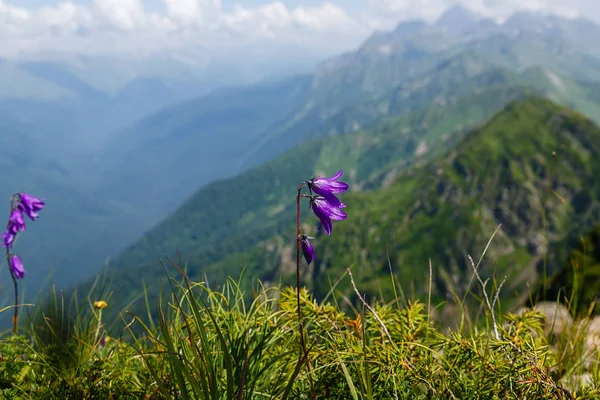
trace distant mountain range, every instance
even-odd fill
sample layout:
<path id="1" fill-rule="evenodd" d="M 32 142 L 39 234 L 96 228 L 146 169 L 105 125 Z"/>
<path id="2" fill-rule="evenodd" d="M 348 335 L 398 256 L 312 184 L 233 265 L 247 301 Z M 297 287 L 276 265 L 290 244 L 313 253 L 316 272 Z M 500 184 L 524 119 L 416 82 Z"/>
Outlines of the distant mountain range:
<path id="1" fill-rule="evenodd" d="M 125 130 L 107 142 L 104 152 L 115 168 L 105 176 L 101 190 L 127 189 L 138 194 L 136 201 L 145 208 L 167 213 L 199 187 L 213 180 L 233 175 L 272 158 L 307 140 L 343 133 L 375 125 L 381 120 L 414 110 L 434 101 L 442 102 L 492 83 L 490 75 L 499 70 L 516 73 L 535 67 L 545 68 L 554 79 L 550 83 L 559 87 L 562 79 L 584 82 L 600 80 L 600 59 L 595 56 L 598 45 L 588 46 L 584 34 L 577 34 L 578 28 L 585 26 L 588 32 L 600 32 L 600 27 L 580 20 L 567 20 L 524 13 L 516 14 L 501 25 L 479 18 L 461 7 L 449 9 L 434 25 L 416 21 L 402 22 L 393 32 L 376 32 L 355 51 L 324 62 L 310 75 L 296 77 L 281 82 L 218 93 L 171 107 Z M 154 179 L 157 175 L 164 182 L 169 182 L 169 190 L 161 190 Z M 123 143 L 129 143 L 128 148 L 135 148 L 135 154 L 123 151 Z M 579 97 L 565 88 L 563 97 Z M 165 160 L 157 172 L 157 157 Z M 186 179 L 173 179 L 183 173 Z M 518 84 L 528 84 L 526 77 Z M 213 156 L 219 157 L 220 162 L 215 163 Z M 183 158 L 182 147 L 188 149 Z"/>
<path id="2" fill-rule="evenodd" d="M 62 203 L 22 239 L 30 265 L 38 275 L 27 279 L 32 288 L 38 287 L 52 259 L 57 261 L 55 281 L 71 283 L 98 270 L 107 255 L 117 256 L 125 247 L 130 246 L 114 263 L 122 282 L 155 276 L 156 257 L 180 249 L 199 271 L 223 261 L 229 253 L 246 260 L 246 251 L 288 227 L 284 204 L 274 200 L 303 177 L 286 166 L 295 165 L 303 174 L 328 173 L 340 163 L 348 169 L 354 189 L 368 191 L 387 186 L 410 165 L 435 158 L 454 145 L 469 129 L 486 120 L 510 101 L 534 95 L 549 98 L 599 120 L 599 45 L 589 38 L 600 28 L 588 22 L 518 13 L 501 25 L 478 17 L 461 8 L 453 8 L 432 24 L 416 21 L 403 22 L 394 31 L 373 33 L 357 50 L 322 63 L 312 73 L 254 85 L 217 90 L 199 98 L 178 102 L 188 91 L 149 78 L 131 82 L 117 94 L 104 93 L 74 74 L 51 65 L 0 63 L 0 69 L 13 72 L 0 75 L 0 111 L 9 148 L 32 154 L 27 169 L 19 167 L 19 157 L 12 157 L 0 171 L 7 178 L 1 186 L 7 193 L 24 187 L 49 200 Z M 279 182 L 267 209 L 248 182 L 265 185 L 269 179 Z M 28 132 L 26 143 L 13 141 L 12 131 Z M 81 132 L 97 132 L 93 142 Z M 26 81 L 32 83 L 30 88 L 13 85 Z M 239 202 L 233 200 L 240 190 L 245 194 Z M 149 275 L 139 272 L 143 265 Z M 74 205 L 62 199 L 74 199 Z"/>

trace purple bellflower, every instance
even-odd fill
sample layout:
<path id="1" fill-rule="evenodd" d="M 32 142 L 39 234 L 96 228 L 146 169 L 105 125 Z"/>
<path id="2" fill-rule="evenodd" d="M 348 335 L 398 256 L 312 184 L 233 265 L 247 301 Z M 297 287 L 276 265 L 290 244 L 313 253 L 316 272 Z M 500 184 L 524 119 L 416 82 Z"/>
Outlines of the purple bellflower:
<path id="1" fill-rule="evenodd" d="M 2 247 L 12 248 L 13 243 L 18 232 L 25 230 L 25 223 L 24 218 L 22 212 L 18 208 L 14 208 L 11 212 L 8 223 L 7 228 L 2 234 L 3 242 Z"/>
<path id="2" fill-rule="evenodd" d="M 10 256 L 10 265 L 12 272 L 17 279 L 22 279 L 25 275 L 25 271 L 23 263 L 19 256 L 14 254 Z"/>
<path id="3" fill-rule="evenodd" d="M 347 183 L 336 181 L 343 175 L 343 170 L 341 170 L 330 178 L 318 177 L 314 177 L 307 181 L 308 186 L 310 191 L 315 193 L 323 197 L 333 206 L 339 208 L 341 204 L 340 200 L 334 194 L 346 192 L 349 187 Z"/>
<path id="4" fill-rule="evenodd" d="M 347 216 L 345 212 L 340 209 L 347 207 L 344 203 L 340 203 L 338 207 L 334 206 L 323 197 L 321 196 L 312 196 L 310 202 L 313 211 L 320 221 L 323 228 L 328 235 L 330 235 L 332 231 L 332 220 L 344 220 Z"/>
<path id="5" fill-rule="evenodd" d="M 20 201 L 18 206 L 20 210 L 26 214 L 32 221 L 39 217 L 38 212 L 44 207 L 45 203 L 44 199 L 41 199 L 23 192 L 20 195 Z"/>
<path id="6" fill-rule="evenodd" d="M 25 231 L 25 222 L 23 214 L 21 210 L 17 208 L 12 210 L 9 219 L 8 230 L 15 234 L 21 231 Z"/>
<path id="7" fill-rule="evenodd" d="M 16 334 L 18 325 L 18 310 L 19 306 L 18 297 L 18 289 L 17 280 L 24 278 L 26 273 L 22 260 L 19 256 L 11 252 L 15 239 L 18 233 L 26 230 L 24 214 L 28 216 L 33 221 L 39 217 L 39 212 L 45 205 L 44 200 L 23 192 L 12 195 L 10 199 L 10 215 L 6 230 L 2 234 L 3 243 L 2 246 L 6 248 L 6 258 L 11 276 L 15 285 L 15 298 L 16 298 L 13 317 L 13 333 Z"/>
<path id="8" fill-rule="evenodd" d="M 313 239 L 304 234 L 302 234 L 301 241 L 301 245 L 303 254 L 306 261 L 308 265 L 310 265 L 312 261 L 316 258 L 313 246 L 309 239 Z"/>
<path id="9" fill-rule="evenodd" d="M 24 213 L 33 221 L 40 216 L 38 212 L 43 208 L 45 204 L 44 200 L 23 192 L 11 196 L 11 210 L 6 230 L 2 234 L 3 243 L 2 246 L 7 248 L 7 258 L 12 272 L 16 278 L 20 279 L 24 277 L 25 273 L 22 262 L 19 256 L 10 253 L 10 250 L 13 246 L 16 237 L 19 232 L 26 230 Z"/>
<path id="10" fill-rule="evenodd" d="M 3 243 L 1 247 L 12 248 L 16 235 L 20 232 L 26 230 L 24 214 L 26 214 L 32 221 L 39 217 L 38 212 L 42 209 L 45 204 L 44 200 L 23 192 L 18 194 L 18 201 L 16 205 L 12 207 L 7 228 L 2 235 Z"/>
<path id="11" fill-rule="evenodd" d="M 2 236 L 3 242 L 2 247 L 12 248 L 14 240 L 15 240 L 15 233 L 11 232 L 12 231 L 8 229 L 3 232 Z"/>

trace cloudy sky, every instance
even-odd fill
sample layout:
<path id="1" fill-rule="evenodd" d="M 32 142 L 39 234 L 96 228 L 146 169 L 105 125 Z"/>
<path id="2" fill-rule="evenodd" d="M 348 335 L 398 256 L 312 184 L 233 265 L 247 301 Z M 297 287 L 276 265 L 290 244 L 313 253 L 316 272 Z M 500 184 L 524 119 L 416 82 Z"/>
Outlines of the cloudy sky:
<path id="1" fill-rule="evenodd" d="M 558 13 L 565 15 L 583 15 L 600 21 L 600 0 L 326 0 L 41 0 L 0 0 L 0 57 L 7 59 L 69 58 L 76 54 L 80 56 L 126 57 L 143 59 L 157 54 L 170 55 L 200 65 L 209 58 L 239 54 L 254 54 L 256 58 L 272 52 L 292 53 L 298 48 L 309 49 L 319 56 L 336 53 L 353 48 L 374 30 L 390 28 L 399 21 L 413 18 L 434 19 L 450 6 L 459 3 L 483 15 L 502 18 L 519 9 Z"/>

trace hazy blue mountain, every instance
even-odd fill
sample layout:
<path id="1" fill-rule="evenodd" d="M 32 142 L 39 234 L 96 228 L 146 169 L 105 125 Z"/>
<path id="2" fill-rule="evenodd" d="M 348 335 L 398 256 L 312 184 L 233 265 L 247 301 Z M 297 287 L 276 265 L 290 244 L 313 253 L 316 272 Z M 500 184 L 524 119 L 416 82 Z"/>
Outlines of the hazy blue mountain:
<path id="1" fill-rule="evenodd" d="M 307 77 L 297 77 L 281 83 L 249 87 L 245 89 L 223 90 L 207 97 L 187 102 L 164 110 L 147 118 L 113 138 L 106 144 L 104 164 L 108 169 L 98 187 L 99 191 L 115 191 L 129 198 L 149 214 L 161 216 L 178 205 L 192 190 L 209 182 L 229 176 L 240 171 L 249 152 L 261 134 L 279 124 L 301 106 L 306 94 Z"/>
<path id="2" fill-rule="evenodd" d="M 68 71 L 59 64 L 44 62 L 31 62 L 27 63 L 20 63 L 17 67 L 40 79 L 51 82 L 69 91 L 74 94 L 79 102 L 94 102 L 106 100 L 108 96 L 107 92 L 99 90 L 90 85 L 81 79 Z"/>
<path id="3" fill-rule="evenodd" d="M 57 267 L 56 276 L 62 284 L 74 283 L 88 276 L 94 268 L 87 262 L 93 262 L 98 266 L 107 255 L 124 246 L 144 223 L 141 211 L 117 196 L 97 198 L 74 186 L 71 170 L 59 160 L 47 155 L 43 148 L 39 146 L 35 133 L 30 133 L 30 126 L 0 118 L 0 192 L 1 206 L 5 211 L 2 216 L 8 219 L 9 199 L 14 192 L 24 191 L 47 199 L 47 205 L 38 221 L 27 221 L 27 229 L 15 244 L 15 250 L 22 258 L 29 274 L 23 283 L 28 290 L 35 291 L 49 275 L 52 268 Z"/>
<path id="4" fill-rule="evenodd" d="M 95 145 L 109 137 L 114 133 L 169 105 L 209 92 L 210 87 L 204 87 L 198 82 L 184 81 L 178 84 L 170 84 L 160 77 L 141 76 L 131 79 L 114 92 L 99 88 L 72 72 L 72 68 L 60 63 L 40 62 L 21 63 L 4 61 L 0 63 L 0 116 L 8 116 L 35 124 L 46 131 L 51 145 L 58 142 L 79 150 Z"/>
<path id="5" fill-rule="evenodd" d="M 435 26 L 452 32 L 463 33 L 476 29 L 481 19 L 464 7 L 460 5 L 456 5 L 446 10 L 438 19 L 435 23 Z"/>

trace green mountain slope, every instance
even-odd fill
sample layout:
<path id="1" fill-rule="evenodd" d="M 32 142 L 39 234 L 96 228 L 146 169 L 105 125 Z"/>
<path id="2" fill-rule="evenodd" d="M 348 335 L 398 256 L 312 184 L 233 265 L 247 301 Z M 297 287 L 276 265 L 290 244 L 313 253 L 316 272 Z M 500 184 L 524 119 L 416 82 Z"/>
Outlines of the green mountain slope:
<path id="1" fill-rule="evenodd" d="M 600 304 L 597 299 L 600 292 L 600 225 L 596 225 L 593 229 L 587 232 L 572 236 L 565 240 L 560 259 L 564 261 L 560 269 L 552 275 L 546 285 L 541 284 L 537 285 L 536 296 L 532 297 L 531 302 L 542 301 L 554 301 L 558 300 L 569 307 L 576 314 L 580 316 L 587 316 L 591 311 L 592 315 L 600 315 Z M 575 200 L 581 202 L 589 201 L 586 197 L 581 196 Z"/>
<path id="2" fill-rule="evenodd" d="M 347 170 L 346 176 L 354 190 L 372 190 L 386 185 L 395 179 L 397 173 L 418 159 L 427 159 L 451 146 L 464 133 L 467 126 L 474 125 L 487 118 L 510 101 L 531 94 L 527 89 L 500 88 L 464 97 L 450 104 L 432 106 L 420 111 L 391 121 L 374 130 L 356 132 L 352 134 L 311 141 L 279 158 L 238 176 L 210 184 L 189 199 L 174 213 L 129 247 L 113 264 L 114 279 L 128 289 L 119 291 L 124 298 L 138 290 L 141 276 L 150 284 L 156 282 L 163 272 L 156 260 L 165 255 L 175 256 L 175 249 L 179 251 L 196 272 L 221 260 L 227 255 L 247 250 L 260 241 L 288 228 L 293 219 L 293 191 L 289 189 L 315 172 L 326 173 L 333 168 L 343 167 Z"/>
<path id="3" fill-rule="evenodd" d="M 366 181 L 385 169 L 382 189 L 371 192 L 356 192 L 345 196 L 349 218 L 335 226 L 332 237 L 316 236 L 317 262 L 305 272 L 305 281 L 319 297 L 329 290 L 328 278 L 335 280 L 351 265 L 362 289 L 373 295 L 390 290 L 388 258 L 400 282 L 418 297 L 427 290 L 428 260 L 432 260 L 434 268 L 434 295 L 444 299 L 449 290 L 462 295 L 470 273 L 466 255 L 478 258 L 498 224 L 502 224 L 481 267 L 483 276 L 489 276 L 493 270 L 509 279 L 504 293 L 513 301 L 526 294 L 526 284 L 535 282 L 540 273 L 545 237 L 551 250 L 567 236 L 587 228 L 600 219 L 600 188 L 595 178 L 600 168 L 594 157 L 600 150 L 600 130 L 580 114 L 540 99 L 512 103 L 483 126 L 471 132 L 447 155 L 411 168 L 391 168 L 385 163 L 362 170 Z M 338 156 L 327 157 L 325 142 L 315 140 L 284 157 L 240 177 L 210 185 L 122 255 L 112 272 L 117 304 L 129 299 L 142 278 L 156 291 L 155 281 L 163 274 L 154 256 L 172 255 L 175 248 L 179 249 L 191 276 L 217 284 L 229 275 L 237 276 L 245 265 L 247 279 L 287 280 L 293 268 L 293 194 L 295 185 L 315 172 L 329 173 L 332 168 L 345 167 L 348 181 L 356 188 L 361 186 L 355 155 L 342 147 Z M 354 149 L 365 143 L 364 154 L 369 154 L 382 143 L 383 155 L 396 140 L 396 150 L 410 142 L 410 134 L 403 143 L 398 125 L 387 143 L 384 125 L 371 142 L 359 134 L 346 136 L 354 139 Z M 315 219 L 307 214 L 306 229 L 314 234 Z M 348 282 L 343 281 L 338 288 L 348 294 Z M 573 200 L 583 196 L 589 199 L 585 204 Z M 557 268 L 550 256 L 549 272 Z M 548 232 L 544 237 L 544 217 Z"/>
<path id="4" fill-rule="evenodd" d="M 15 192 L 24 191 L 47 199 L 47 206 L 37 221 L 28 223 L 26 232 L 19 237 L 15 250 L 21 255 L 28 273 L 23 283 L 29 294 L 38 290 L 40 286 L 49 276 L 53 268 L 63 284 L 74 284 L 90 275 L 88 262 L 92 261 L 98 265 L 113 251 L 123 246 L 123 242 L 130 239 L 134 234 L 137 225 L 142 223 L 142 213 L 133 206 L 124 201 L 106 196 L 100 199 L 78 188 L 73 183 L 73 175 L 62 162 L 45 153 L 36 139 L 39 132 L 29 132 L 28 125 L 2 119 L 0 125 L 0 199 L 5 203 L 0 203 L 5 224 L 8 218 L 9 198 Z M 13 282 L 5 281 L 1 289 L 7 289 Z M 120 223 L 124 225 L 118 231 L 113 227 Z M 65 271 L 65 265 L 71 266 L 71 270 Z M 11 296 L 10 291 L 5 291 L 4 295 Z"/>
<path id="5" fill-rule="evenodd" d="M 432 103 L 442 105 L 455 102 L 466 95 L 492 89 L 511 87 L 528 87 L 537 89 L 547 97 L 558 103 L 577 109 L 600 123 L 600 104 L 597 93 L 597 84 L 593 82 L 581 82 L 555 72 L 546 68 L 536 67 L 529 68 L 520 73 L 510 69 L 493 66 L 477 55 L 467 52 L 441 62 L 432 72 L 410 80 L 375 98 L 365 102 L 342 110 L 320 125 L 314 132 L 322 134 L 339 134 L 346 133 L 362 128 L 368 128 L 380 124 L 382 120 L 420 109 Z"/>
<path id="6" fill-rule="evenodd" d="M 444 85 L 437 83 L 441 80 L 452 83 L 451 87 L 467 80 L 471 83 L 465 89 L 456 90 L 454 95 L 445 92 L 444 100 L 423 109 L 389 121 L 371 132 L 360 132 L 347 137 L 341 136 L 314 143 L 321 155 L 315 170 L 325 171 L 338 165 L 347 165 L 350 170 L 355 187 L 375 188 L 390 174 L 406 165 L 418 151 L 420 157 L 433 155 L 448 148 L 453 143 L 443 139 L 452 132 L 465 130 L 486 119 L 508 102 L 526 93 L 528 89 L 522 89 L 519 85 L 532 87 L 530 94 L 539 89 L 538 93 L 568 103 L 573 102 L 584 104 L 591 115 L 600 116 L 600 104 L 585 100 L 587 93 L 585 87 L 566 78 L 554 75 L 566 89 L 556 90 L 546 77 L 553 72 L 540 69 L 529 70 L 520 75 L 501 69 L 493 69 L 469 80 L 466 74 L 453 80 L 450 76 L 459 76 L 454 70 L 463 67 L 463 63 L 452 63 L 459 65 L 451 72 L 445 71 L 444 75 L 432 75 L 423 86 L 425 90 L 439 92 Z M 209 234 L 199 233 L 209 220 L 218 225 L 218 219 L 213 212 L 214 204 L 210 202 L 215 192 L 228 194 L 232 192 L 234 187 L 252 187 L 244 183 L 252 180 L 244 174 L 236 178 L 211 185 L 189 200 L 170 218 L 154 230 L 159 237 L 140 241 L 149 243 L 148 247 L 142 249 L 137 245 L 133 246 L 138 254 L 170 254 L 176 245 L 182 252 L 200 245 L 212 246 L 219 240 L 236 234 L 236 230 L 256 227 L 249 215 L 256 215 L 256 206 L 251 202 L 240 204 L 239 211 L 248 223 L 224 229 L 222 234 L 215 233 L 220 229 L 212 227 Z M 285 179 L 290 168 L 281 168 L 282 164 L 293 166 L 284 155 L 281 161 L 275 161 L 259 169 L 261 174 L 267 174 L 271 171 L 278 171 L 279 179 Z M 184 221 L 195 234 L 196 240 L 183 239 L 165 240 L 164 237 L 172 235 Z M 419 101 L 412 98 L 405 102 L 404 108 L 398 109 L 395 113 L 419 108 L 408 104 L 426 104 L 426 100 Z M 402 102 L 393 100 L 401 90 L 397 89 L 385 99 L 390 103 L 395 102 L 397 107 Z M 313 164 L 310 160 L 306 166 L 308 174 Z M 353 108 L 348 112 L 356 115 L 359 109 Z M 197 214 L 196 209 L 206 210 L 206 214 Z M 479 85 L 489 89 L 477 89 Z M 374 113 L 375 118 L 383 118 Z M 261 216 L 269 216 L 268 211 Z M 130 261 L 135 264 L 139 259 Z M 432 81 L 436 82 L 432 85 L 427 85 Z"/>
<path id="7" fill-rule="evenodd" d="M 600 219 L 600 187 L 596 178 L 600 165 L 595 159 L 600 149 L 600 130 L 581 115 L 543 100 L 512 103 L 482 127 L 472 132 L 447 155 L 425 166 L 405 171 L 390 188 L 372 193 L 358 194 L 346 197 L 348 220 L 336 225 L 336 234 L 317 241 L 319 260 L 307 274 L 316 293 L 322 295 L 330 288 L 324 276 L 339 277 L 346 267 L 353 266 L 362 289 L 374 294 L 390 289 L 388 273 L 388 256 L 400 282 L 419 296 L 427 291 L 428 259 L 432 258 L 435 275 L 435 294 L 445 296 L 449 289 L 461 295 L 470 274 L 467 253 L 478 258 L 499 223 L 503 226 L 489 249 L 482 268 L 484 276 L 490 276 L 492 270 L 509 277 L 505 293 L 512 298 L 526 295 L 526 283 L 534 284 L 539 276 L 544 246 L 544 219 L 546 225 L 550 251 L 565 237 L 588 228 Z M 234 256 L 237 262 L 244 259 L 249 266 L 256 265 L 276 276 L 292 261 L 284 239 L 274 238 L 262 245 L 267 249 L 260 258 Z M 210 271 L 218 271 L 233 263 L 225 259 Z M 558 260 L 550 255 L 549 271 L 556 270 Z M 589 200 L 584 203 L 575 200 L 584 196 Z M 348 290 L 347 283 L 341 285 L 342 290 Z"/>

